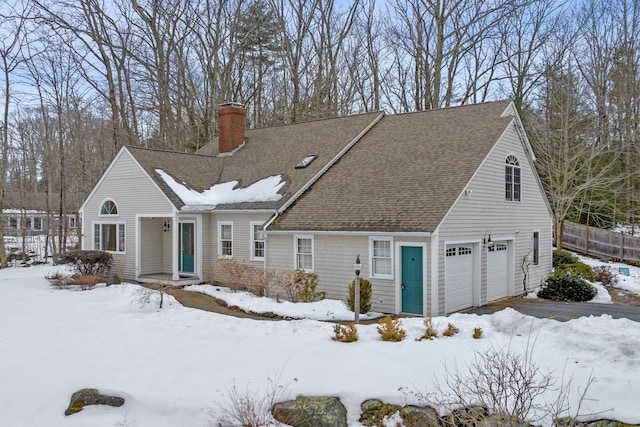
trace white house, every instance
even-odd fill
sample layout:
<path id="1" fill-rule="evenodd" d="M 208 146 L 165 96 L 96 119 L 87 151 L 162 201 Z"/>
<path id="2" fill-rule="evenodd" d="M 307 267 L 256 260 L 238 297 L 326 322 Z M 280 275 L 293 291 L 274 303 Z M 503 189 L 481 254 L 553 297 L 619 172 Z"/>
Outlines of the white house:
<path id="1" fill-rule="evenodd" d="M 390 116 L 374 113 L 244 131 L 244 109 L 239 104 L 226 104 L 220 107 L 220 138 L 193 155 L 123 146 L 82 206 L 82 248 L 112 251 L 119 275 L 139 281 L 157 280 L 189 283 L 202 282 L 218 258 L 228 257 L 263 268 L 281 270 L 305 269 L 318 273 L 321 287 L 330 298 L 344 299 L 357 253 L 362 257 L 363 275 L 373 283 L 373 310 L 394 313 L 409 313 L 436 316 L 523 292 L 523 288 L 535 286 L 551 272 L 552 214 L 535 170 L 533 153 L 512 102 L 504 101 Z"/>

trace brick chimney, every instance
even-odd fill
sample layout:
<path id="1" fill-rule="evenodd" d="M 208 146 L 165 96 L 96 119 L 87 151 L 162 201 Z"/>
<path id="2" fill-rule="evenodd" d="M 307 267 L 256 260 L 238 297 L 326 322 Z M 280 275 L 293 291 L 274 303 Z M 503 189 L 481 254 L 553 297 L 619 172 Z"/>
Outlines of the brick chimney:
<path id="1" fill-rule="evenodd" d="M 243 104 L 231 102 L 219 105 L 218 113 L 219 127 L 218 144 L 219 142 L 219 154 L 231 153 L 244 143 L 245 119 L 245 109 Z"/>

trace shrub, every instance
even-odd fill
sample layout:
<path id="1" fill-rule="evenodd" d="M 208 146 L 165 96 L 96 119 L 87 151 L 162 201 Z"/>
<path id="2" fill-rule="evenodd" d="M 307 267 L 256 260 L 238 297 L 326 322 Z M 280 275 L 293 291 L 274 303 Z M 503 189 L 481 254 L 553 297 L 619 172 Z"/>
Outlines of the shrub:
<path id="1" fill-rule="evenodd" d="M 473 335 L 471 336 L 475 339 L 477 339 L 481 338 L 482 334 L 483 334 L 483 330 L 479 327 L 475 327 L 473 331 Z"/>
<path id="2" fill-rule="evenodd" d="M 577 257 L 570 252 L 565 250 L 553 250 L 553 259 L 552 263 L 554 268 L 557 268 L 567 264 L 572 264 L 578 261 Z"/>
<path id="3" fill-rule="evenodd" d="M 53 286 L 59 289 L 64 289 L 68 287 L 72 278 L 61 273 L 61 272 L 57 271 L 57 272 L 47 275 L 46 278 Z"/>
<path id="4" fill-rule="evenodd" d="M 358 341 L 358 337 L 357 328 L 355 323 L 351 322 L 346 324 L 336 324 L 334 328 L 334 337 L 332 337 L 332 340 L 346 343 Z"/>
<path id="5" fill-rule="evenodd" d="M 586 280 L 593 282 L 595 281 L 595 277 L 592 268 L 588 265 L 579 261 L 570 264 L 566 264 L 559 267 L 553 272 L 557 276 L 565 275 L 566 273 L 570 272 L 581 277 Z"/>
<path id="6" fill-rule="evenodd" d="M 293 276 L 295 287 L 295 293 L 294 297 L 295 301 L 310 302 L 325 299 L 325 292 L 316 292 L 316 288 L 319 280 L 317 273 L 306 272 L 302 270 L 295 270 Z"/>
<path id="7" fill-rule="evenodd" d="M 372 288 L 371 282 L 366 279 L 362 278 L 360 280 L 360 314 L 365 314 L 371 310 Z M 354 303 L 355 299 L 355 278 L 349 286 L 347 300 L 347 304 L 351 311 L 355 311 Z"/>
<path id="8" fill-rule="evenodd" d="M 268 297 L 271 296 L 273 288 L 276 286 L 277 273 L 272 270 L 266 270 L 254 267 L 248 267 L 246 275 L 246 290 L 253 294 L 260 297 L 264 296 Z"/>
<path id="9" fill-rule="evenodd" d="M 598 266 L 593 268 L 594 278 L 595 276 L 595 281 L 599 282 L 605 286 L 614 286 L 617 282 L 617 275 L 613 268 L 609 266 Z"/>
<path id="10" fill-rule="evenodd" d="M 443 336 L 447 336 L 449 337 L 454 335 L 458 333 L 459 331 L 460 330 L 451 323 L 448 323 L 447 329 L 443 332 Z"/>
<path id="11" fill-rule="evenodd" d="M 70 264 L 76 275 L 85 275 L 89 276 L 98 275 L 107 275 L 113 266 L 113 259 L 112 254 L 107 252 L 94 250 L 73 250 L 62 254 L 58 261 L 60 264 Z"/>
<path id="12" fill-rule="evenodd" d="M 324 292 L 316 292 L 315 290 L 318 283 L 318 275 L 314 273 L 308 273 L 302 270 L 293 270 L 295 271 L 281 272 L 276 275 L 275 281 L 278 285 L 285 293 L 287 300 L 291 302 L 313 302 L 324 298 L 325 296 Z"/>
<path id="13" fill-rule="evenodd" d="M 78 286 L 83 290 L 88 290 L 93 288 L 97 283 L 105 282 L 105 278 L 103 276 L 95 275 L 80 275 L 71 279 L 70 285 L 74 285 Z"/>
<path id="14" fill-rule="evenodd" d="M 563 275 L 553 275 L 547 279 L 538 292 L 540 298 L 563 301 L 575 301 L 582 302 L 591 300 L 597 293 L 596 289 L 579 276 L 570 272 Z"/>
<path id="15" fill-rule="evenodd" d="M 386 317 L 378 321 L 379 325 L 377 328 L 377 330 L 381 337 L 383 341 L 390 341 L 397 342 L 401 341 L 405 338 L 406 334 L 405 330 L 401 326 L 402 324 L 400 319 L 393 319 L 389 316 Z"/>
<path id="16" fill-rule="evenodd" d="M 420 341 L 424 339 L 432 340 L 434 338 L 438 336 L 437 330 L 433 323 L 432 318 L 428 317 L 424 319 L 424 324 L 426 328 L 425 332 L 423 336 L 416 340 Z"/>
<path id="17" fill-rule="evenodd" d="M 240 263 L 234 259 L 219 258 L 212 270 L 212 275 L 214 280 L 228 287 L 234 292 L 240 289 L 246 289 L 246 282 L 248 274 L 248 266 Z"/>

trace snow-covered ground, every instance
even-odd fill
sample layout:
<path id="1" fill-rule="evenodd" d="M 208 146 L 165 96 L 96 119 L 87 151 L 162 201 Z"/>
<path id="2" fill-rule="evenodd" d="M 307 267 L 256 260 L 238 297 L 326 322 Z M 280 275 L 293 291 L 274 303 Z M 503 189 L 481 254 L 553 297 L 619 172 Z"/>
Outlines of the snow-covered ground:
<path id="1" fill-rule="evenodd" d="M 492 315 L 455 314 L 447 318 L 433 318 L 441 333 L 450 321 L 461 330 L 456 336 L 416 341 L 424 332 L 423 318 L 402 319 L 408 337 L 400 343 L 381 342 L 375 325 L 359 325 L 359 341 L 347 344 L 332 341 L 334 324 L 317 320 L 259 321 L 227 317 L 184 307 L 168 296 L 161 310 L 154 298 L 145 304 L 137 285 L 99 286 L 89 291 L 52 289 L 44 276 L 60 267 L 38 266 L 0 270 L 0 426 L 31 426 L 209 426 L 228 398 L 231 387 L 259 394 L 265 390 L 269 379 L 279 378 L 284 400 L 301 395 L 337 395 L 348 409 L 349 426 L 359 426 L 360 402 L 371 397 L 398 404 L 411 403 L 411 397 L 398 389 L 420 392 L 434 390 L 434 382 L 455 366 L 464 371 L 476 352 L 508 346 L 519 353 L 535 338 L 533 357 L 544 372 L 548 369 L 559 379 L 572 379 L 570 401 L 573 413 L 577 408 L 579 396 L 591 377 L 595 378 L 580 411 L 585 414 L 607 411 L 591 418 L 614 418 L 631 423 L 640 423 L 636 397 L 640 386 L 640 323 L 605 316 L 581 318 L 565 322 L 527 317 L 509 308 Z M 72 392 L 89 386 L 127 399 L 121 408 L 89 406 L 76 415 L 63 416 Z M 319 303 L 294 305 L 295 316 L 307 313 L 331 313 L 330 318 L 351 317 L 341 301 L 324 301 Z M 270 311 L 290 315 L 287 304 L 209 289 L 219 294 L 226 293 L 253 311 Z M 634 275 L 625 278 L 631 288 L 640 289 L 640 281 Z M 481 340 L 471 338 L 475 326 L 484 331 Z M 549 392 L 544 398 L 555 399 L 555 393 Z"/>

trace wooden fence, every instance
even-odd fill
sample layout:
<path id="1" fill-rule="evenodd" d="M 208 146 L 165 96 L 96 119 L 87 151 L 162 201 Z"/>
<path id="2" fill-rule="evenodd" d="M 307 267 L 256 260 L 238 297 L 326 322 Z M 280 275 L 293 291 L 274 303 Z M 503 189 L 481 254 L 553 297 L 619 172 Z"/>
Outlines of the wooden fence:
<path id="1" fill-rule="evenodd" d="M 621 233 L 605 230 L 565 221 L 563 228 L 563 248 L 597 258 L 602 258 L 621 261 L 637 265 L 640 265 L 640 237 L 636 237 Z"/>

